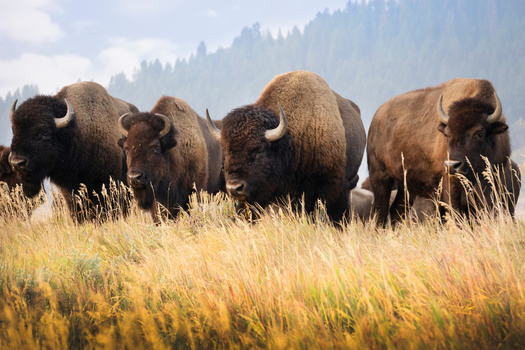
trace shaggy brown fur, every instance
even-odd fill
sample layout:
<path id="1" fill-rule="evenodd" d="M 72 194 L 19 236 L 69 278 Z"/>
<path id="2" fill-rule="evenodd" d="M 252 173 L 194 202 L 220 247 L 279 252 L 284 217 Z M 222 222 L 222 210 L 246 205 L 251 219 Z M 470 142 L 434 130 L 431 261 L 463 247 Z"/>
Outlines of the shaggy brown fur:
<path id="1" fill-rule="evenodd" d="M 510 143 L 504 115 L 496 124 L 488 128 L 485 117 L 493 112 L 496 104 L 495 91 L 491 83 L 485 80 L 469 79 L 454 79 L 438 86 L 410 92 L 393 97 L 378 108 L 369 128 L 367 154 L 371 185 L 374 193 L 376 210 L 379 224 L 386 224 L 389 211 L 394 223 L 404 214 L 404 195 L 405 171 L 408 190 L 412 198 L 419 196 L 426 198 L 433 198 L 438 185 L 445 174 L 444 162 L 452 151 L 456 152 L 458 157 L 468 156 L 469 160 L 476 161 L 475 172 L 482 172 L 479 154 L 487 155 L 493 165 L 502 165 L 510 154 Z M 476 149 L 464 139 L 479 128 L 486 128 L 488 140 Z M 443 95 L 443 109 L 450 117 L 448 126 L 444 127 L 437 112 L 437 104 L 441 94 Z M 390 193 L 395 182 L 398 184 L 398 195 L 389 210 Z M 459 203 L 451 201 L 453 208 L 461 210 Z M 457 183 L 457 176 L 452 176 L 451 183 Z M 449 139 L 439 130 L 445 130 L 449 134 Z M 444 199 L 450 200 L 446 189 L 444 193 Z"/>
<path id="2" fill-rule="evenodd" d="M 0 144 L 0 181 L 5 182 L 10 190 L 16 187 L 16 185 L 23 183 L 19 175 L 14 172 L 8 160 L 9 155 L 11 151 L 10 147 L 6 147 Z"/>
<path id="3" fill-rule="evenodd" d="M 213 138 L 207 128 L 205 120 L 198 116 L 192 108 L 183 100 L 175 97 L 162 96 L 158 101 L 150 113 L 138 113 L 125 117 L 122 124 L 127 133 L 127 137 L 123 137 L 118 143 L 126 149 L 126 158 L 128 169 L 128 182 L 132 186 L 135 197 L 140 207 L 151 211 L 154 218 L 158 221 L 156 201 L 167 208 L 173 217 L 177 216 L 181 208 L 186 210 L 190 195 L 194 188 L 214 193 L 224 186 L 224 182 L 221 178 L 222 162 L 222 150 L 218 141 Z M 170 132 L 159 139 L 159 133 L 165 126 L 164 119 L 154 114 L 161 114 L 169 118 L 171 122 Z"/>
<path id="4" fill-rule="evenodd" d="M 289 195 L 293 199 L 304 198 L 306 210 L 313 210 L 317 199 L 326 201 L 328 213 L 334 220 L 340 220 L 348 210 L 348 196 L 351 189 L 356 186 L 358 178 L 357 172 L 362 160 L 366 140 L 366 136 L 358 108 L 354 103 L 334 93 L 322 78 L 313 73 L 302 71 L 294 71 L 277 76 L 266 86 L 255 104 L 234 110 L 224 118 L 221 140 L 225 154 L 225 176 L 227 181 L 236 181 L 241 177 L 253 191 L 246 200 L 249 204 L 257 203 L 263 206 Z M 288 123 L 287 133 L 283 138 L 268 144 L 264 137 L 265 130 L 276 127 L 279 119 L 279 104 L 284 109 Z"/>
<path id="5" fill-rule="evenodd" d="M 27 159 L 27 164 L 16 170 L 22 176 L 24 192 L 29 196 L 35 196 L 40 190 L 42 181 L 46 176 L 58 187 L 65 198 L 72 215 L 79 220 L 98 217 L 101 211 L 105 213 L 106 203 L 101 203 L 98 196 L 93 195 L 93 191 L 100 193 L 103 186 L 109 187 L 111 178 L 116 181 L 125 180 L 124 153 L 117 145 L 120 135 L 117 125 L 120 111 L 137 112 L 136 106 L 110 96 L 102 86 L 93 82 L 83 82 L 64 87 L 54 96 L 37 96 L 24 102 L 12 115 L 13 130 L 12 151 L 13 159 Z M 64 98 L 71 103 L 75 116 L 69 125 L 63 128 L 57 128 L 54 119 L 64 117 L 67 109 Z M 77 206 L 74 198 L 82 183 L 86 186 L 90 202 L 84 203 L 82 208 Z"/>

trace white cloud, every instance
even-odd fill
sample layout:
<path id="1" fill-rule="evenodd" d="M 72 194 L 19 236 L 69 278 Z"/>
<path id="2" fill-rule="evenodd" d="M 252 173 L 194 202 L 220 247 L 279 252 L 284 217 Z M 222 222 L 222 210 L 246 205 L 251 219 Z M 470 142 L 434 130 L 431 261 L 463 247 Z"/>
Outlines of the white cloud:
<path id="1" fill-rule="evenodd" d="M 0 77 L 0 96 L 4 96 L 9 92 L 14 92 L 16 89 L 28 84 L 37 84 L 41 93 L 46 94 L 54 94 L 63 86 L 77 82 L 78 79 L 88 79 L 89 72 L 92 67 L 91 62 L 86 58 L 74 55 L 65 55 L 47 56 L 30 53 L 27 53 L 14 60 L 0 60 L 0 66 L 2 70 Z"/>
<path id="2" fill-rule="evenodd" d="M 205 12 L 205 16 L 211 18 L 217 18 L 218 16 L 217 12 L 215 10 L 211 9 L 210 9 Z"/>
<path id="3" fill-rule="evenodd" d="M 123 71 L 130 78 L 132 78 L 134 71 L 140 67 L 141 62 L 145 60 L 149 62 L 158 59 L 164 64 L 168 62 L 174 63 L 178 57 L 177 46 L 164 39 L 149 39 L 131 40 L 119 38 L 111 41 L 110 46 L 99 53 L 94 61 L 90 61 L 88 58 L 76 55 L 60 55 L 48 56 L 31 53 L 24 54 L 17 58 L 9 60 L 0 60 L 0 96 L 5 96 L 9 92 L 13 92 L 17 89 L 29 84 L 37 84 L 40 92 L 44 94 L 54 94 L 62 87 L 76 82 L 80 80 L 93 80 L 107 87 L 111 77 Z"/>
<path id="4" fill-rule="evenodd" d="M 73 22 L 73 27 L 76 32 L 81 32 L 85 30 L 93 27 L 96 25 L 96 21 L 86 20 L 79 20 L 81 21 L 77 21 Z"/>
<path id="5" fill-rule="evenodd" d="M 136 15 L 142 15 L 149 14 L 149 15 L 161 12 L 164 13 L 172 11 L 180 7 L 185 3 L 189 3 L 192 1 L 184 0 L 147 0 L 149 1 L 141 0 L 117 0 L 117 4 L 120 11 L 131 14 Z"/>
<path id="6" fill-rule="evenodd" d="M 175 62 L 178 56 L 177 52 L 177 46 L 167 40 L 154 38 L 135 40 L 131 40 L 120 38 L 111 40 L 111 47 L 105 49 L 98 55 L 97 60 L 98 65 L 102 67 L 102 69 L 99 77 L 100 83 L 106 86 L 109 82 L 110 77 L 118 73 L 123 72 L 130 78 L 131 78 L 135 69 L 139 68 L 141 62 L 145 60 L 149 62 L 158 59 L 162 63 Z"/>
<path id="7" fill-rule="evenodd" d="M 46 11 L 56 7 L 52 0 L 26 0 L 20 1 L 4 0 L 0 0 L 0 37 L 5 37 L 15 42 L 20 42 L 34 44 L 50 42 L 55 42 L 64 36 L 63 32 L 60 28 L 58 24 L 53 22 L 50 16 Z"/>

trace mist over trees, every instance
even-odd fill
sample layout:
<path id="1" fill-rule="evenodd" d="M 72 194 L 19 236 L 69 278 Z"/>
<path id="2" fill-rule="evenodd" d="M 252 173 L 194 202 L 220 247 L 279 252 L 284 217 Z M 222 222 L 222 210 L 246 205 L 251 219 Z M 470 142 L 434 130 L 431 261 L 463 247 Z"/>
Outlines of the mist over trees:
<path id="1" fill-rule="evenodd" d="M 380 104 L 395 95 L 411 90 L 437 85 L 447 80 L 458 77 L 482 78 L 490 80 L 496 88 L 510 127 L 514 156 L 520 160 L 525 152 L 525 98 L 525 10 L 525 2 L 514 0 L 442 0 L 403 0 L 395 1 L 373 0 L 366 3 L 348 3 L 345 9 L 330 13 L 326 11 L 318 14 L 302 31 L 296 27 L 288 33 L 273 36 L 267 31 L 262 31 L 259 24 L 244 28 L 228 48 L 221 48 L 214 52 L 207 52 L 205 43 L 201 42 L 193 56 L 163 66 L 159 60 L 143 63 L 129 80 L 122 72 L 112 77 L 108 89 L 111 94 L 135 104 L 142 110 L 150 110 L 161 95 L 172 95 L 184 99 L 202 116 L 208 107 L 213 118 L 220 119 L 233 108 L 255 101 L 264 87 L 275 75 L 294 70 L 308 70 L 321 75 L 334 90 L 359 104 L 366 128 Z M 0 100 L 1 130 L 10 129 L 8 111 L 17 93 L 21 96 L 38 89 L 32 86 Z M 10 144 L 10 135 L 1 133 L 0 142 Z"/>

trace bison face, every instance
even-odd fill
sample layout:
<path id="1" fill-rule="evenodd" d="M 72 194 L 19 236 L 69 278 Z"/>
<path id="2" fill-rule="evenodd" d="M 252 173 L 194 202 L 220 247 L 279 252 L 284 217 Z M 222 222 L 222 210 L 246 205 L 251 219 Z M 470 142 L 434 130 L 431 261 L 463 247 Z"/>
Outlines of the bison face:
<path id="1" fill-rule="evenodd" d="M 11 151 L 9 147 L 0 146 L 0 181 L 7 184 L 9 189 L 13 189 L 16 185 L 21 183 L 21 179 L 13 170 L 10 164 L 8 159 Z"/>
<path id="2" fill-rule="evenodd" d="M 171 126 L 171 122 L 165 115 L 146 113 L 140 113 L 131 115 L 123 115 L 119 121 L 120 128 L 125 136 L 119 141 L 119 145 L 124 148 L 126 155 L 126 161 L 128 169 L 128 183 L 131 187 L 138 204 L 143 209 L 150 210 L 156 200 L 162 203 L 166 203 L 170 184 L 170 177 L 172 170 L 172 155 L 169 151 L 176 146 L 176 131 Z"/>
<path id="3" fill-rule="evenodd" d="M 291 161 L 292 149 L 291 135 L 286 134 L 286 119 L 283 111 L 280 118 L 272 111 L 265 108 L 249 105 L 232 111 L 223 119 L 223 128 L 220 132 L 220 138 L 225 157 L 224 166 L 227 192 L 234 198 L 252 204 L 257 203 L 263 207 L 276 197 L 284 194 L 283 188 L 284 184 L 289 182 L 289 170 Z"/>
<path id="4" fill-rule="evenodd" d="M 42 182 L 46 176 L 52 175 L 57 163 L 66 159 L 70 149 L 76 123 L 72 106 L 67 100 L 61 100 L 48 96 L 38 96 L 24 102 L 16 111 L 16 100 L 11 109 L 10 116 L 12 126 L 13 136 L 9 161 L 16 173 L 20 177 L 25 195 L 32 197 L 39 193 Z"/>
<path id="5" fill-rule="evenodd" d="M 449 159 L 445 161 L 445 167 L 448 173 L 452 175 L 460 174 L 465 176 L 472 181 L 476 180 L 474 174 L 478 174 L 485 170 L 486 165 L 482 157 L 486 157 L 492 164 L 495 160 L 498 147 L 498 141 L 496 136 L 507 131 L 508 127 L 504 122 L 500 121 L 501 117 L 501 105 L 498 98 L 496 110 L 486 102 L 473 99 L 465 99 L 455 103 L 451 107 L 448 116 L 443 112 L 439 129 L 447 138 Z"/>

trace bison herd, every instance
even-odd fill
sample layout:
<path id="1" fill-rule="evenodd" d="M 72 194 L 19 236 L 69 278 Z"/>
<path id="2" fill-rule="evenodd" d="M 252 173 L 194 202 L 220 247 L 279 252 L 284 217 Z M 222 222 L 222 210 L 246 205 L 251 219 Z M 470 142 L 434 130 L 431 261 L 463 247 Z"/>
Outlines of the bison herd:
<path id="1" fill-rule="evenodd" d="M 138 207 L 150 211 L 155 221 L 159 222 L 158 204 L 165 209 L 163 213 L 174 219 L 187 207 L 193 191 L 226 192 L 237 201 L 239 212 L 247 208 L 261 208 L 288 200 L 293 206 L 311 213 L 319 202 L 324 203 L 328 215 L 336 224 L 356 216 L 364 220 L 375 216 L 379 225 L 395 224 L 415 211 L 421 216 L 438 215 L 443 218 L 451 210 L 468 218 L 481 207 L 493 211 L 497 201 L 503 201 L 507 212 L 513 216 L 521 185 L 519 166 L 509 158 L 511 153 L 509 134 L 501 103 L 490 81 L 474 79 L 455 79 L 434 87 L 409 92 L 394 97 L 382 104 L 374 115 L 367 137 L 358 105 L 334 92 L 319 75 L 303 71 L 293 71 L 275 77 L 264 89 L 255 103 L 234 109 L 221 120 L 212 120 L 207 109 L 204 120 L 184 101 L 175 97 L 162 96 L 150 112 L 139 112 L 134 105 L 109 95 L 101 85 L 93 82 L 83 82 L 64 87 L 55 96 L 37 96 L 27 100 L 16 109 L 16 100 L 10 111 L 13 135 L 11 147 L 0 147 L 0 179 L 11 188 L 19 184 L 26 196 L 32 197 L 41 191 L 43 180 L 47 177 L 59 189 L 73 218 L 79 221 L 110 216 L 108 205 L 99 193 L 113 181 L 129 184 Z M 358 174 L 367 144 L 368 179 L 358 188 Z M 123 198 L 118 207 L 125 216 L 127 201 Z M 88 197 L 82 202 L 76 200 L 82 190 Z M 496 186 L 490 174 L 498 179 Z"/>

